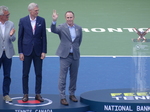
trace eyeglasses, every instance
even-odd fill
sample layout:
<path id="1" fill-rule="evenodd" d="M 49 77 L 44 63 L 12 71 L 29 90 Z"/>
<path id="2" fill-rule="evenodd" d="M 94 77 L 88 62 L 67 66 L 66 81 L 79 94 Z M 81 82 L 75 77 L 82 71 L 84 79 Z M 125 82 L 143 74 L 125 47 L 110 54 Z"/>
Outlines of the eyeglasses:
<path id="1" fill-rule="evenodd" d="M 6 14 L 8 15 L 2 15 L 7 17 L 11 14 Z"/>

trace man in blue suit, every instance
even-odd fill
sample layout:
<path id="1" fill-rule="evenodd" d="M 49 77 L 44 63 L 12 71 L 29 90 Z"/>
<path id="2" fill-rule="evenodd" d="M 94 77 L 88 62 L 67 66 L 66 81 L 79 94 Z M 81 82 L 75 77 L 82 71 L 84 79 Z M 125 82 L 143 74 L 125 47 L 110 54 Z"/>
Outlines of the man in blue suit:
<path id="1" fill-rule="evenodd" d="M 35 93 L 35 99 L 41 101 L 39 102 L 43 102 L 44 101 L 41 96 L 40 93 L 41 93 L 42 75 L 42 63 L 44 58 L 45 58 L 47 51 L 47 47 L 46 30 L 46 26 L 45 19 L 39 16 L 38 17 L 39 8 L 37 4 L 35 3 L 30 3 L 28 7 L 29 15 L 20 19 L 19 25 L 18 38 L 18 49 L 20 60 L 23 61 L 23 78 L 22 76 L 23 84 L 23 91 L 24 97 L 23 95 L 22 101 L 24 102 L 28 101 L 28 83 L 29 73 L 32 60 L 33 61 L 36 78 Z"/>

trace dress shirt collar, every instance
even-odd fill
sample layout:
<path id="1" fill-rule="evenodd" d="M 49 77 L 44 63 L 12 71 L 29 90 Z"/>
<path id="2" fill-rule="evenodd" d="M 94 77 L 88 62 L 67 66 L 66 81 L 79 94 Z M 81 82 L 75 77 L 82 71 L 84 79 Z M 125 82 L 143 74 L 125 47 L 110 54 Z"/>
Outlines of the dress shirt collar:
<path id="1" fill-rule="evenodd" d="M 30 15 L 29 14 L 30 21 L 36 21 L 36 17 L 34 20 L 32 20 Z"/>
<path id="2" fill-rule="evenodd" d="M 6 20 L 4 24 L 3 24 L 0 20 L 0 25 L 4 25 L 8 22 Z"/>
<path id="3" fill-rule="evenodd" d="M 75 25 L 71 26 L 70 27 L 67 23 L 68 28 L 75 28 Z"/>

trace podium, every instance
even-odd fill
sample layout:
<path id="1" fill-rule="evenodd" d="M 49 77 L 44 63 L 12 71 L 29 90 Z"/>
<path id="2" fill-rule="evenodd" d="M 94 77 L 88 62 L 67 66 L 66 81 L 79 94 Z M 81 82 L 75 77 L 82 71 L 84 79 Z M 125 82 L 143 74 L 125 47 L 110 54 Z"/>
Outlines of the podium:
<path id="1" fill-rule="evenodd" d="M 44 100 L 44 102 L 39 102 L 36 100 L 35 99 L 34 95 L 30 95 L 29 97 L 29 101 L 27 102 L 22 102 L 22 95 L 18 95 L 20 94 L 16 95 L 11 95 L 11 98 L 14 100 L 11 102 L 6 102 L 2 99 L 2 95 L 0 95 L 0 112 L 85 112 L 89 110 L 89 106 L 80 102 L 73 102 L 69 100 L 69 96 L 67 96 L 67 99 L 69 103 L 69 106 L 65 106 L 60 104 L 60 99 L 59 95 L 51 94 L 43 94 L 42 96 Z M 79 95 L 77 98 L 79 99 Z"/>

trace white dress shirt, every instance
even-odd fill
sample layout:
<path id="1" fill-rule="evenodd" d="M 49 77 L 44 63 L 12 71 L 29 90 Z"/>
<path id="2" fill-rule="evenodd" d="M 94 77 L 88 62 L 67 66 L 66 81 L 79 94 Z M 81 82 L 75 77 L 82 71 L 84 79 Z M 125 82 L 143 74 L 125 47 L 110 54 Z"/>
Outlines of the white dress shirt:
<path id="1" fill-rule="evenodd" d="M 69 30 L 71 35 L 72 43 L 74 41 L 76 37 L 75 26 L 72 26 L 72 27 L 68 25 Z M 73 53 L 73 49 L 71 45 L 70 53 Z"/>
<path id="2" fill-rule="evenodd" d="M 30 16 L 31 25 L 32 27 L 33 35 L 35 33 L 36 23 L 36 17 L 33 21 Z"/>
<path id="3" fill-rule="evenodd" d="M 0 24 L 0 25 L 2 32 L 3 38 L 4 38 L 5 26 L 5 22 L 4 25 L 1 21 Z"/>

